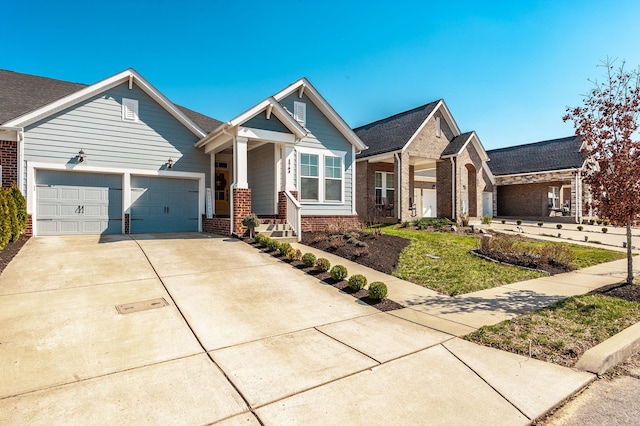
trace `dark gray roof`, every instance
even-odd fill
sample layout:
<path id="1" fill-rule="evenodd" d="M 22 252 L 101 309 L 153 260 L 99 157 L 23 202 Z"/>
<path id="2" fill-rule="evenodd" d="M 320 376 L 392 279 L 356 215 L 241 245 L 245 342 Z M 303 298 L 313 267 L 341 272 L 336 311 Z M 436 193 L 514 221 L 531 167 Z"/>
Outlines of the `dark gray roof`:
<path id="1" fill-rule="evenodd" d="M 202 114 L 181 106 L 180 105 L 176 105 L 177 108 L 181 110 L 184 114 L 196 124 L 203 130 L 208 133 L 216 129 L 222 122 L 218 120 L 208 116 Z"/>
<path id="2" fill-rule="evenodd" d="M 4 70 L 0 70 L 0 124 L 30 112 L 84 88 L 85 84 L 74 83 Z"/>
<path id="3" fill-rule="evenodd" d="M 466 132 L 459 135 L 455 137 L 452 140 L 443 151 L 441 155 L 442 156 L 455 155 L 459 153 L 471 135 L 472 135 L 473 131 L 469 131 L 471 132 Z"/>
<path id="4" fill-rule="evenodd" d="M 562 138 L 486 151 L 490 159 L 488 163 L 490 169 L 494 175 L 506 175 L 578 168 L 583 164 L 583 156 L 580 152 L 581 142 L 579 138 L 575 136 Z"/>
<path id="5" fill-rule="evenodd" d="M 30 112 L 87 87 L 87 84 L 75 83 L 5 70 L 0 70 L 0 124 L 1 124 Z M 182 112 L 207 133 L 218 127 L 222 123 L 217 120 L 183 107 L 176 105 Z"/>
<path id="6" fill-rule="evenodd" d="M 358 155 L 358 159 L 384 153 L 396 151 L 402 149 L 424 121 L 433 111 L 440 100 L 415 108 L 368 124 L 354 129 L 356 134 L 369 148 Z"/>

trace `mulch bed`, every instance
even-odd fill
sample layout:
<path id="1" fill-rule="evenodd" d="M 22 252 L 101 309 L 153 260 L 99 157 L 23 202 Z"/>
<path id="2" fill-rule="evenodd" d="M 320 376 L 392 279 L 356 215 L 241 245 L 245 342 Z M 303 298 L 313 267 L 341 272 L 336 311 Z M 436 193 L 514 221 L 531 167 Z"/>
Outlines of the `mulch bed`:
<path id="1" fill-rule="evenodd" d="M 387 274 L 391 274 L 396 268 L 399 260 L 400 252 L 411 243 L 407 239 L 395 236 L 382 234 L 377 235 L 360 232 L 357 239 L 367 244 L 367 254 L 361 254 L 361 248 L 346 242 L 340 247 L 334 247 L 330 239 L 326 239 L 328 234 L 324 232 L 302 232 L 302 243 L 311 247 L 325 251 Z"/>
<path id="2" fill-rule="evenodd" d="M 598 294 L 611 297 L 615 297 L 629 301 L 636 302 L 640 303 L 640 285 L 636 284 L 629 285 L 625 282 L 623 282 L 602 287 L 592 291 L 590 294 Z"/>
<path id="3" fill-rule="evenodd" d="M 404 306 L 390 299 L 381 300 L 372 299 L 368 297 L 368 291 L 364 289 L 355 292 L 349 287 L 346 280 L 336 281 L 330 277 L 329 272 L 322 272 L 315 270 L 315 268 L 306 266 L 302 261 L 292 261 L 275 251 L 271 252 L 266 249 L 261 247 L 251 239 L 245 239 L 246 242 L 262 251 L 271 255 L 276 258 L 280 259 L 281 261 L 289 264 L 293 267 L 300 270 L 326 284 L 330 285 L 343 292 L 352 296 L 360 301 L 378 309 L 383 312 L 405 308 Z"/>
<path id="4" fill-rule="evenodd" d="M 25 235 L 21 235 L 16 241 L 8 243 L 0 252 L 0 274 L 2 273 L 9 263 L 17 254 L 20 250 L 26 243 L 30 237 Z"/>

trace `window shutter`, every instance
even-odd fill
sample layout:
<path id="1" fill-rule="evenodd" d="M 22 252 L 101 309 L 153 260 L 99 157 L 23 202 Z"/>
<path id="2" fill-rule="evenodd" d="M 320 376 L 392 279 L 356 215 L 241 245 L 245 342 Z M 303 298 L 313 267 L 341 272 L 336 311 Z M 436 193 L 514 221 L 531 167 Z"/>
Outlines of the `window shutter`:
<path id="1" fill-rule="evenodd" d="M 294 101 L 294 119 L 296 119 L 299 123 L 303 125 L 303 126 L 306 125 L 306 105 L 304 102 L 300 102 Z"/>
<path id="2" fill-rule="evenodd" d="M 122 103 L 122 120 L 125 121 L 138 122 L 138 101 L 133 99 L 123 98 Z"/>

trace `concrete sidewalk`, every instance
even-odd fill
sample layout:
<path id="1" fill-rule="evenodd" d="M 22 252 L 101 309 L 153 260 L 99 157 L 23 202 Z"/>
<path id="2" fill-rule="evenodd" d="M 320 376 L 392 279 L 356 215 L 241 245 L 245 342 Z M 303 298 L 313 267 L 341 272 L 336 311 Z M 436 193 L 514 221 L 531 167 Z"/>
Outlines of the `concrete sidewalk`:
<path id="1" fill-rule="evenodd" d="M 476 293 L 468 299 L 448 298 L 409 283 L 348 264 L 349 271 L 387 282 L 393 297 L 410 307 L 385 314 L 238 240 L 199 234 L 169 234 L 107 237 L 39 237 L 31 239 L 0 277 L 0 424 L 100 424 L 106 421 L 118 423 L 247 424 L 281 425 L 286 424 L 479 424 L 526 425 L 592 381 L 596 376 L 480 346 L 455 337 L 481 325 L 586 288 L 579 277 L 567 277 L 562 292 L 542 291 L 548 283 L 512 285 L 502 296 Z M 115 305 L 161 298 L 167 306 L 120 315 Z M 585 275 L 588 280 L 609 279 L 617 274 L 617 265 L 605 265 Z"/>

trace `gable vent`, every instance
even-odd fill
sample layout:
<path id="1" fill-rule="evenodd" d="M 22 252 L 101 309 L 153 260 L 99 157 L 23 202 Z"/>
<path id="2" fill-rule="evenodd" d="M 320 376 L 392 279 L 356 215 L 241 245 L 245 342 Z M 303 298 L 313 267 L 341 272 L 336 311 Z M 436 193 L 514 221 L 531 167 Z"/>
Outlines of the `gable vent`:
<path id="1" fill-rule="evenodd" d="M 294 101 L 294 119 L 298 121 L 301 125 L 305 126 L 306 124 L 306 104 L 307 103 Z"/>
<path id="2" fill-rule="evenodd" d="M 122 103 L 122 121 L 138 122 L 138 100 L 123 98 Z"/>

